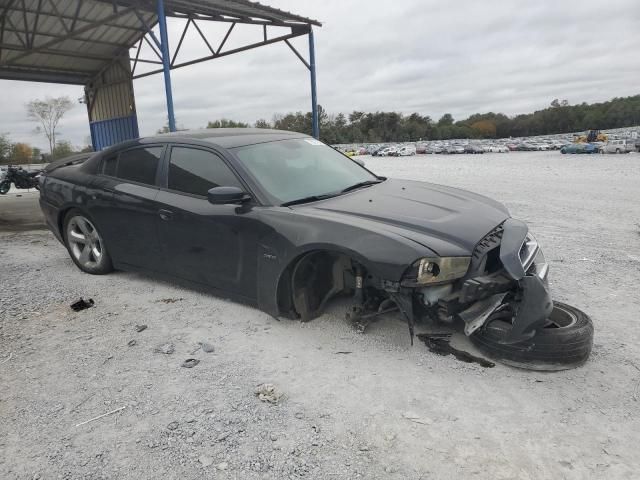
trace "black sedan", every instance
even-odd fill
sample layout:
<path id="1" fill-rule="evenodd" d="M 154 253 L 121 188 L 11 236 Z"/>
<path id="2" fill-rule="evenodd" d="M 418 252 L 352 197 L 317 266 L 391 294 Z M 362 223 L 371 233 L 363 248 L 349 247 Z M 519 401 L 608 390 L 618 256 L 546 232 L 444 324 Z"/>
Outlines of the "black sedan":
<path id="1" fill-rule="evenodd" d="M 361 325 L 381 311 L 398 310 L 407 322 L 413 339 L 414 324 L 421 321 L 463 321 L 465 331 L 484 351 L 518 364 L 542 363 L 545 368 L 581 364 L 590 355 L 593 328 L 588 317 L 576 308 L 550 300 L 547 283 L 548 266 L 537 243 L 524 223 L 511 218 L 506 208 L 498 202 L 476 194 L 444 186 L 377 176 L 360 164 L 314 138 L 299 133 L 257 129 L 212 129 L 165 135 L 129 141 L 82 159 L 59 163 L 41 178 L 40 203 L 50 229 L 68 250 L 75 264 L 85 273 L 104 274 L 116 269 L 152 272 L 203 285 L 251 303 L 272 315 L 310 320 L 321 314 L 327 302 L 336 295 L 352 295 L 354 304 L 349 319 Z"/>

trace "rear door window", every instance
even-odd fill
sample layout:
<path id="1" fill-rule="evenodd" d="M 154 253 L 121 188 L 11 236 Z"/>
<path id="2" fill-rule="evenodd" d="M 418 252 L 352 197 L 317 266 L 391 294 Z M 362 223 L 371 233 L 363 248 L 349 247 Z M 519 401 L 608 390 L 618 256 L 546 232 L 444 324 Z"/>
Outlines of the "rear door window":
<path id="1" fill-rule="evenodd" d="M 162 153 L 163 147 L 159 146 L 138 148 L 125 151 L 121 153 L 118 158 L 116 176 L 121 179 L 151 185 L 155 184 L 157 170 Z"/>
<path id="2" fill-rule="evenodd" d="M 206 196 L 209 189 L 220 186 L 231 186 L 243 188 L 240 182 L 232 171 L 220 157 L 212 152 L 195 148 L 181 147 L 172 147 L 168 175 L 168 189 L 200 196 Z"/>
<path id="3" fill-rule="evenodd" d="M 117 167 L 117 162 L 118 158 L 117 155 L 115 155 L 105 159 L 103 162 L 103 174 L 105 175 L 112 176 L 116 177 Z"/>

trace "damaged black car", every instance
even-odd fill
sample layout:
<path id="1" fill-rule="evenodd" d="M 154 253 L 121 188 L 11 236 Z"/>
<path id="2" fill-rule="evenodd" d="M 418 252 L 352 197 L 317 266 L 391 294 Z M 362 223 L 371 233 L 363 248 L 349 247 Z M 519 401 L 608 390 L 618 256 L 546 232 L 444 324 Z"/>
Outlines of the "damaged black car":
<path id="1" fill-rule="evenodd" d="M 594 329 L 588 316 L 573 306 L 551 300 L 548 284 L 549 266 L 537 241 L 524 222 L 511 218 L 505 206 L 481 195 L 440 185 L 379 177 L 360 163 L 313 138 L 299 133 L 258 129 L 213 129 L 164 135 L 125 142 L 78 161 L 60 162 L 40 179 L 40 204 L 50 229 L 67 248 L 73 261 L 84 272 L 101 275 L 115 269 L 147 271 L 205 285 L 253 304 L 273 316 L 310 320 L 322 314 L 328 300 L 341 294 L 354 298 L 347 318 L 362 330 L 376 317 L 396 309 L 406 321 L 412 342 L 417 323 L 462 324 L 465 332 L 483 353 L 516 366 L 546 369 L 568 368 L 584 363 L 590 354 Z"/>

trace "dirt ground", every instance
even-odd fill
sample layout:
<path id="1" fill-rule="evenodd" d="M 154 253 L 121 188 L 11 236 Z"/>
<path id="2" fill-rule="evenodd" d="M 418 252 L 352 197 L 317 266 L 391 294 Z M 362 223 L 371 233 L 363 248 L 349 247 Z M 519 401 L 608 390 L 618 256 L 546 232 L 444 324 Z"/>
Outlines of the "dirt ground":
<path id="1" fill-rule="evenodd" d="M 556 152 L 365 159 L 369 168 L 382 175 L 432 181 L 473 190 L 505 202 L 513 216 L 527 221 L 550 261 L 554 298 L 576 305 L 591 315 L 597 332 L 591 360 L 579 369 L 553 373 L 524 371 L 500 365 L 490 369 L 434 354 L 418 342 L 411 348 L 406 324 L 392 314 L 360 335 L 342 320 L 346 302 L 335 302 L 324 316 L 307 324 L 272 318 L 257 310 L 209 294 L 130 273 L 92 276 L 79 272 L 61 245 L 46 231 L 0 232 L 0 418 L 0 479 L 123 479 L 264 479 L 308 478 L 317 479 L 637 479 L 640 468 L 640 322 L 640 209 L 639 192 L 640 155 L 564 156 Z M 253 394 L 261 383 L 271 383 L 284 395 L 276 405 L 263 402 Z M 95 300 L 94 308 L 74 313 L 68 306 L 81 296 Z M 464 337 L 456 336 L 456 346 L 474 352 Z M 187 357 L 201 361 L 192 369 L 180 367 Z M 174 353 L 157 353 L 154 349 L 173 343 Z M 214 351 L 206 354 L 198 342 L 213 345 Z M 81 423 L 121 408 L 116 412 L 88 423 Z M 138 333 L 134 326 L 145 324 L 148 328 Z"/>

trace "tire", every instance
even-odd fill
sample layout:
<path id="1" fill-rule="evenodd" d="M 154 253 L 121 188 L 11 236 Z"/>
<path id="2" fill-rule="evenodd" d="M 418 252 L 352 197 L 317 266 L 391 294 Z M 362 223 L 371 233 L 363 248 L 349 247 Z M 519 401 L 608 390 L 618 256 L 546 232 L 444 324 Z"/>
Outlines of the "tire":
<path id="1" fill-rule="evenodd" d="M 492 320 L 479 329 L 470 337 L 473 343 L 485 354 L 508 365 L 521 368 L 544 371 L 564 370 L 580 366 L 586 362 L 592 350 L 594 330 L 592 322 L 588 315 L 575 307 L 559 302 L 554 302 L 554 308 L 550 316 L 548 325 L 538 330 L 532 338 L 526 341 L 513 344 L 500 343 L 511 329 L 511 323 L 501 320 Z"/>
<path id="2" fill-rule="evenodd" d="M 621 153 L 620 149 L 616 149 L 616 154 L 621 154 Z"/>
<path id="3" fill-rule="evenodd" d="M 113 271 L 113 267 L 112 262 L 104 241 L 93 221 L 85 214 L 77 210 L 73 209 L 66 214 L 64 222 L 64 237 L 65 245 L 72 259 L 79 269 L 86 273 L 100 275 Z"/>
<path id="4" fill-rule="evenodd" d="M 4 195 L 7 194 L 10 189 L 11 183 L 10 181 L 2 181 L 0 184 L 0 194 Z"/>

